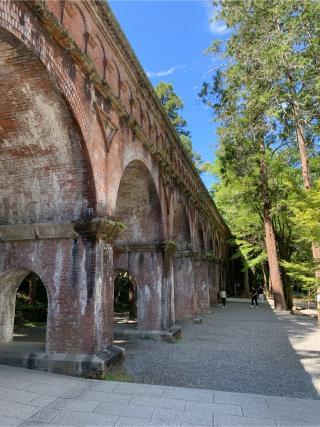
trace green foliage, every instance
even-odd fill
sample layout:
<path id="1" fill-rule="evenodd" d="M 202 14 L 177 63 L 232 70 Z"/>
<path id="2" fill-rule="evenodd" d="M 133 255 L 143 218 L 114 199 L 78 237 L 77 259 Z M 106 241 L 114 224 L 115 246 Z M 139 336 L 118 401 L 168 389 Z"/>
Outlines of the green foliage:
<path id="1" fill-rule="evenodd" d="M 109 371 L 104 375 L 103 380 L 107 381 L 126 382 L 133 382 L 133 377 L 132 375 L 121 372 L 120 371 L 118 372 Z"/>
<path id="2" fill-rule="evenodd" d="M 213 42 L 207 52 L 218 56 L 224 62 L 214 73 L 210 82 L 205 82 L 199 94 L 204 103 L 211 108 L 218 123 L 219 146 L 216 164 L 203 166 L 215 174 L 218 180 L 213 189 L 213 194 L 229 225 L 249 266 L 254 267 L 265 260 L 263 220 L 268 212 L 276 235 L 278 256 L 281 260 L 284 286 L 290 287 L 293 281 L 309 284 L 314 290 L 318 280 L 313 277 L 318 265 L 312 261 L 310 247 L 312 242 L 320 242 L 319 211 L 320 206 L 319 183 L 315 183 L 311 191 L 302 190 L 305 184 L 301 176 L 301 169 L 308 172 L 307 166 L 303 166 L 303 160 L 310 161 L 312 179 L 319 179 L 319 132 L 320 80 L 319 76 L 320 18 L 320 2 L 299 0 L 254 0 L 248 2 L 217 0 L 217 19 L 222 20 L 230 30 L 230 37 Z M 299 134 L 304 146 L 309 151 L 304 153 L 296 147 Z"/>
<path id="3" fill-rule="evenodd" d="M 185 149 L 192 160 L 194 164 L 199 172 L 202 162 L 201 157 L 199 153 L 193 151 L 192 144 L 191 135 L 187 127 L 187 121 L 180 115 L 180 111 L 183 109 L 184 105 L 182 98 L 178 97 L 174 91 L 173 85 L 165 82 L 161 82 L 155 87 L 155 91 L 158 97 L 172 124 L 176 130 Z"/>
<path id="4" fill-rule="evenodd" d="M 175 128 L 177 132 L 181 135 L 190 136 L 190 132 L 186 129 L 187 123 L 182 117 L 179 113 L 183 108 L 184 104 L 181 98 L 177 96 L 174 90 L 173 85 L 165 82 L 160 82 L 155 88 L 156 93 L 159 99 L 171 122 Z"/>
<path id="5" fill-rule="evenodd" d="M 316 297 L 317 289 L 320 284 L 320 279 L 316 277 L 316 273 L 319 269 L 320 265 L 312 260 L 305 260 L 307 261 L 291 262 L 282 261 L 281 264 L 286 270 L 288 275 L 292 278 L 294 283 L 302 290 L 307 290 L 311 297 Z"/>
<path id="6" fill-rule="evenodd" d="M 299 196 L 295 199 L 291 209 L 293 214 L 294 226 L 299 239 L 298 240 L 310 243 L 315 242 L 320 242 L 320 180 L 315 181 L 311 190 L 304 190 L 300 191 Z"/>

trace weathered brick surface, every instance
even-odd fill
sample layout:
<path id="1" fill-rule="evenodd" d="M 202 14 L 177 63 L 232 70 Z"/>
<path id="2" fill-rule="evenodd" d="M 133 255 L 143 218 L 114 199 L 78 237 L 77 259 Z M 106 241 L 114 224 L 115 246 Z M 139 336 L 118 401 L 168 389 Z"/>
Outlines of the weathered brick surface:
<path id="1" fill-rule="evenodd" d="M 177 320 L 192 316 L 198 310 L 205 310 L 215 301 L 214 292 L 226 282 L 226 261 L 214 270 L 209 266 L 211 257 L 227 260 L 228 253 L 226 241 L 230 234 L 161 108 L 143 71 L 105 2 L 87 1 L 32 0 L 28 2 L 0 1 L 0 269 L 1 274 L 0 319 L 3 332 L 0 340 L 11 340 L 15 292 L 24 274 L 34 270 L 46 286 L 49 301 L 47 351 L 94 353 L 102 350 L 112 342 L 113 284 L 115 270 L 128 270 L 136 278 L 138 289 L 138 324 L 141 329 L 168 329 Z M 77 231 L 67 236 L 38 236 L 1 240 L 1 226 L 42 223 L 61 224 L 113 216 L 127 227 L 116 239 L 96 229 L 89 234 Z M 177 251 L 190 251 L 192 256 L 172 258 L 172 252 L 164 250 L 168 245 L 162 241 L 175 241 Z M 115 251 L 115 246 L 140 244 L 140 248 Z M 10 311 L 5 305 L 10 300 Z"/>
<path id="2" fill-rule="evenodd" d="M 184 320 L 194 317 L 196 313 L 195 298 L 195 283 L 193 262 L 192 258 L 188 257 L 178 257 L 174 259 L 174 280 L 175 288 L 174 286 L 175 308 L 175 317 L 177 322 Z"/>

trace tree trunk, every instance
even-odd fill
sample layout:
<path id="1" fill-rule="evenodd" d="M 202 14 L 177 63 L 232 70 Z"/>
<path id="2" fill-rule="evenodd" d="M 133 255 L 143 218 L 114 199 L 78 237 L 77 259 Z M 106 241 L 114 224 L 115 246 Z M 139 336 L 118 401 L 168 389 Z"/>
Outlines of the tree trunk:
<path id="1" fill-rule="evenodd" d="M 31 277 L 30 279 L 29 277 L 28 282 L 28 303 L 30 304 L 34 304 L 35 296 L 35 285 Z"/>
<path id="2" fill-rule="evenodd" d="M 280 271 L 277 250 L 275 234 L 271 216 L 271 204 L 269 195 L 268 181 L 265 154 L 265 147 L 263 139 L 261 137 L 260 146 L 260 175 L 263 204 L 263 216 L 265 235 L 265 241 L 269 267 L 269 272 L 272 285 L 272 289 L 274 297 L 274 306 L 276 310 L 285 310 L 286 308 Z"/>
<path id="3" fill-rule="evenodd" d="M 292 293 L 291 282 L 290 278 L 286 273 L 286 271 L 282 268 L 280 268 L 282 275 L 283 288 L 284 292 L 284 296 L 287 308 L 289 309 L 287 310 L 291 310 L 293 306 L 293 297 Z"/>
<path id="4" fill-rule="evenodd" d="M 309 166 L 307 144 L 305 137 L 303 126 L 301 122 L 299 112 L 295 102 L 293 102 L 293 111 L 296 129 L 297 142 L 298 144 L 301 162 L 301 168 L 304 187 L 306 190 L 310 190 L 312 185 L 311 176 Z M 316 242 L 312 242 L 312 252 L 314 261 L 319 262 L 320 260 L 320 245 Z M 320 287 L 317 287 L 316 298 L 317 314 L 318 320 L 320 323 Z M 319 278 L 320 276 L 320 271 L 316 271 L 316 277 Z"/>
<path id="5" fill-rule="evenodd" d="M 301 162 L 301 168 L 304 186 L 305 189 L 309 190 L 311 187 L 311 176 L 309 166 L 307 146 L 306 140 L 305 138 L 303 126 L 299 117 L 298 109 L 294 101 L 293 104 L 293 111 L 295 124 L 297 141 L 299 149 L 300 156 Z"/>
<path id="6" fill-rule="evenodd" d="M 319 244 L 315 243 L 312 243 L 312 247 L 313 259 L 317 262 L 319 263 L 320 261 L 320 248 Z M 320 322 L 320 287 L 317 288 L 316 296 L 316 300 L 317 314 L 318 322 Z M 316 278 L 320 278 L 320 269 L 316 270 Z"/>
<path id="7" fill-rule="evenodd" d="M 270 276 L 272 284 L 272 290 L 274 298 L 274 305 L 276 310 L 285 310 L 286 308 L 280 271 L 277 252 L 276 241 L 270 214 L 269 210 L 265 207 L 264 216 L 265 241 L 268 258 L 268 262 L 269 266 Z"/>
<path id="8" fill-rule="evenodd" d="M 250 295 L 249 282 L 249 270 L 246 268 L 244 271 L 244 295 L 247 299 Z"/>
<path id="9" fill-rule="evenodd" d="M 261 267 L 263 278 L 263 286 L 267 296 L 269 297 L 270 290 L 269 288 L 269 284 L 267 276 L 266 267 L 265 262 L 261 262 Z"/>

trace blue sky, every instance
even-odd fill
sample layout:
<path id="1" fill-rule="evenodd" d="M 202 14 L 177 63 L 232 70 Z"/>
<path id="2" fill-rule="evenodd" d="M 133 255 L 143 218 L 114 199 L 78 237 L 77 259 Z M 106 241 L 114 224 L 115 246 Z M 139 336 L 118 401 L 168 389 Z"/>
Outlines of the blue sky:
<path id="1" fill-rule="evenodd" d="M 173 84 L 175 91 L 184 101 L 185 105 L 182 115 L 187 120 L 189 129 L 191 131 L 194 150 L 199 152 L 205 161 L 213 161 L 214 147 L 216 143 L 215 126 L 210 120 L 211 116 L 210 111 L 203 106 L 197 98 L 202 82 L 210 77 L 210 72 L 216 62 L 212 57 L 203 55 L 204 50 L 211 44 L 212 40 L 223 36 L 225 32 L 224 24 L 209 22 L 213 12 L 211 4 L 200 0 L 188 1 L 135 1 L 111 0 L 109 3 L 137 56 L 154 86 L 162 80 Z M 202 179 L 208 188 L 214 179 L 210 176 L 202 174 Z"/>

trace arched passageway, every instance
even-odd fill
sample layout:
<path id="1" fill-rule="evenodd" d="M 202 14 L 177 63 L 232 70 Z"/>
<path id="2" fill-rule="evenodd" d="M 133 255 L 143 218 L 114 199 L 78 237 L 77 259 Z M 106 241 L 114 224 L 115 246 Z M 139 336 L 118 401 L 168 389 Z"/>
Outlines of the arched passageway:
<path id="1" fill-rule="evenodd" d="M 14 269 L 1 274 L 0 277 L 0 362 L 7 359 L 9 354 L 10 355 L 22 360 L 26 353 L 37 353 L 46 351 L 46 343 L 47 329 L 50 330 L 49 319 L 47 315 L 48 311 L 48 296 L 47 291 L 40 277 L 34 272 L 24 269 Z"/>
<path id="2" fill-rule="evenodd" d="M 15 309 L 14 328 L 14 341 L 33 342 L 45 342 L 46 340 L 47 312 L 48 314 L 48 301 L 47 292 L 43 283 L 39 276 L 35 272 L 30 272 L 23 280 L 17 289 Z"/>
<path id="3" fill-rule="evenodd" d="M 169 328 L 171 311 L 169 302 L 171 290 L 167 288 L 164 278 L 164 261 L 160 243 L 163 237 L 163 225 L 161 208 L 159 196 L 155 182 L 146 165 L 141 160 L 133 160 L 125 169 L 121 178 L 118 191 L 115 214 L 116 218 L 124 224 L 125 230 L 115 242 L 114 254 L 114 266 L 115 270 L 129 271 L 135 277 L 138 289 L 137 294 L 137 321 L 138 329 L 158 331 Z"/>
<path id="4" fill-rule="evenodd" d="M 114 283 L 114 322 L 118 324 L 137 325 L 137 299 L 138 301 L 137 283 L 133 275 L 126 271 L 120 271 L 116 276 Z"/>

